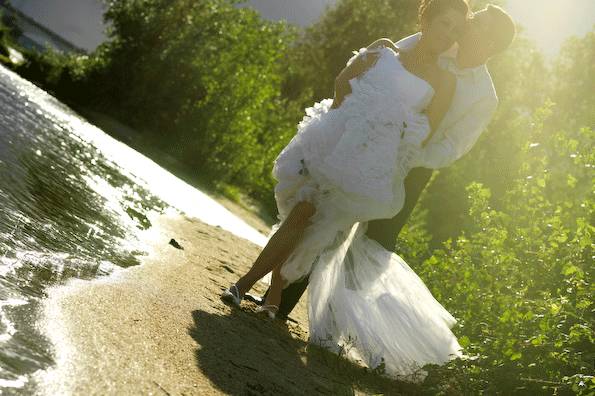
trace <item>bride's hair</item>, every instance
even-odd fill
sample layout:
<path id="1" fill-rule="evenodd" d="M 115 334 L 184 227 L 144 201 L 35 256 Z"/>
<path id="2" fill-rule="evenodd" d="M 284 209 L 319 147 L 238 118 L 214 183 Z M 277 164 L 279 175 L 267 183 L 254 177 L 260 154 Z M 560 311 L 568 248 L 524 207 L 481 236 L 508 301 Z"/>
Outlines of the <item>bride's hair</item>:
<path id="1" fill-rule="evenodd" d="M 466 0 L 421 0 L 418 12 L 418 22 L 421 26 L 422 20 L 430 21 L 438 15 L 445 12 L 449 9 L 453 9 L 463 14 L 467 17 L 469 12 L 469 7 Z"/>

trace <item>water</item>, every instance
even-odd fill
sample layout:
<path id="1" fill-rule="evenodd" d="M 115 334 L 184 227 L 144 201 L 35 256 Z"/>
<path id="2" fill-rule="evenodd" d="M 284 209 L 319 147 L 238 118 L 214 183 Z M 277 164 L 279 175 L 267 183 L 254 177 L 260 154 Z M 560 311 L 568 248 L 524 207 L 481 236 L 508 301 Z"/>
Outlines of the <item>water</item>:
<path id="1" fill-rule="evenodd" d="M 181 211 L 211 224 L 216 224 L 262 246 L 265 238 L 205 195 L 178 179 L 135 151 L 118 142 L 86 122 L 65 106 L 41 90 L 0 66 L 0 393 L 31 393 L 36 390 L 31 375 L 37 371 L 46 369 L 53 364 L 52 346 L 36 325 L 40 319 L 40 307 L 48 287 L 61 284 L 71 278 L 89 279 L 107 275 L 122 268 L 139 264 L 139 259 L 145 252 L 137 237 L 139 231 L 150 227 L 149 214 Z"/>

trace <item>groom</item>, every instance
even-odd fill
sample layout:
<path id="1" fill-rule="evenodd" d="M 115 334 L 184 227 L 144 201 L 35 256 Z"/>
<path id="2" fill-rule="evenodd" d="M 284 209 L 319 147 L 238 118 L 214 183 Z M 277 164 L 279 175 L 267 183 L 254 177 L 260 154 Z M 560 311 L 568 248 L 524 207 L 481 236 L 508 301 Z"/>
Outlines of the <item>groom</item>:
<path id="1" fill-rule="evenodd" d="M 505 50 L 511 43 L 515 33 L 514 25 L 509 15 L 498 6 L 488 5 L 485 9 L 475 12 L 467 24 L 466 30 L 458 42 L 458 51 L 448 51 L 441 55 L 439 62 L 441 67 L 453 73 L 457 79 L 457 87 L 450 107 L 439 127 L 422 148 L 412 169 L 405 179 L 405 200 L 403 208 L 396 216 L 390 219 L 381 219 L 368 222 L 366 235 L 380 243 L 387 250 L 394 251 L 396 238 L 413 210 L 419 197 L 432 176 L 433 170 L 448 166 L 461 157 L 471 149 L 489 122 L 497 106 L 498 100 L 486 63 L 489 58 Z M 282 299 L 276 318 L 286 319 L 297 303 L 308 285 L 308 277 L 290 285 L 283 290 Z M 421 36 L 421 32 L 405 38 L 394 44 L 388 39 L 377 40 L 370 47 L 378 45 L 387 45 L 395 49 L 407 50 L 416 44 Z"/>

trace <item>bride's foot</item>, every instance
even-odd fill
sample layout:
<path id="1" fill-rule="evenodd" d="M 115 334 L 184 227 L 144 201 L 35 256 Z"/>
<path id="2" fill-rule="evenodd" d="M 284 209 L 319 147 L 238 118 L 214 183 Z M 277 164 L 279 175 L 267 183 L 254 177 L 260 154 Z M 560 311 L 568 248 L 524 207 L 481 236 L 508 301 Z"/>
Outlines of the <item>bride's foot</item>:
<path id="1" fill-rule="evenodd" d="M 220 297 L 221 300 L 225 303 L 229 305 L 241 306 L 240 305 L 243 297 L 239 292 L 238 288 L 236 284 L 232 284 L 229 288 L 224 291 Z"/>
<path id="2" fill-rule="evenodd" d="M 260 306 L 259 306 L 256 311 L 258 313 L 263 313 L 267 314 L 270 319 L 275 319 L 277 313 L 279 309 L 280 308 L 276 305 L 267 304 Z"/>

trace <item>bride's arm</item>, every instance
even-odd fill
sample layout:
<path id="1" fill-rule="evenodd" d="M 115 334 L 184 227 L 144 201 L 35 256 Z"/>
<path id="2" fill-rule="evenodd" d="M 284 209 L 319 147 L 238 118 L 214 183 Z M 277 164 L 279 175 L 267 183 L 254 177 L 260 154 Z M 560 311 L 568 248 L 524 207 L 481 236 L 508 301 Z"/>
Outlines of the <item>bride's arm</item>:
<path id="1" fill-rule="evenodd" d="M 451 105 L 452 100 L 456 87 L 456 78 L 452 73 L 444 71 L 441 74 L 433 97 L 426 111 L 426 114 L 429 120 L 431 131 L 430 133 L 422 143 L 422 147 L 424 147 L 434 134 Z"/>
<path id="2" fill-rule="evenodd" d="M 354 58 L 352 62 L 347 65 L 338 75 L 335 80 L 335 90 L 333 102 L 330 108 L 338 108 L 346 96 L 351 93 L 351 87 L 348 81 L 361 75 L 372 66 L 374 65 L 380 54 L 373 52 L 366 52 L 366 56 L 362 58 L 361 54 Z"/>
<path id="3" fill-rule="evenodd" d="M 362 58 L 361 54 L 354 58 L 352 62 L 347 65 L 338 75 L 335 80 L 335 90 L 333 102 L 330 108 L 338 108 L 346 96 L 351 93 L 351 87 L 348 81 L 362 74 L 375 64 L 380 54 L 378 52 L 366 51 L 366 56 Z M 394 43 L 389 39 L 385 38 L 381 38 L 370 44 L 366 49 L 369 50 L 375 50 L 384 47 L 392 48 L 397 53 L 398 49 Z"/>

